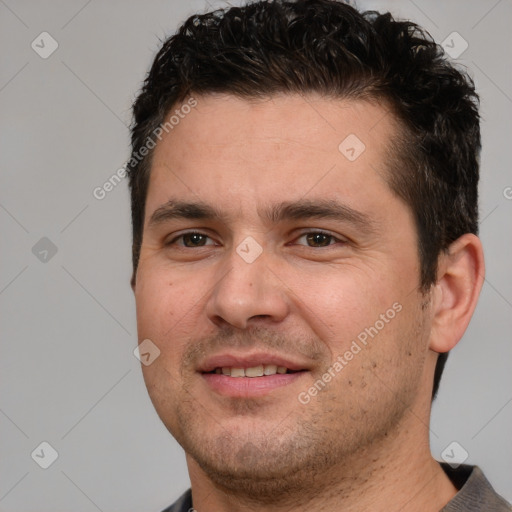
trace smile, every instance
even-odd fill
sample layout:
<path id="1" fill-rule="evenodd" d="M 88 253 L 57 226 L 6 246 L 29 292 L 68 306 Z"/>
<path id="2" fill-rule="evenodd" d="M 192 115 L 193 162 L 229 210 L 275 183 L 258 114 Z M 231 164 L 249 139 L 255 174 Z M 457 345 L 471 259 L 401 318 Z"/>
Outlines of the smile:
<path id="1" fill-rule="evenodd" d="M 211 373 L 220 374 L 231 377 L 247 377 L 252 378 L 275 375 L 276 374 L 282 374 L 293 373 L 294 371 L 283 366 L 279 366 L 271 364 L 264 364 L 248 368 L 226 367 L 216 367 Z"/>

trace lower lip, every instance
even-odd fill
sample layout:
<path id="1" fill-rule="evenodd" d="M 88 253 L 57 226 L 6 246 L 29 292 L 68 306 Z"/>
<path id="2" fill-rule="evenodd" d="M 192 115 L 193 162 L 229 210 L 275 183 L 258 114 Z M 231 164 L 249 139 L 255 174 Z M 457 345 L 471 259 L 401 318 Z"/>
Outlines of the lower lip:
<path id="1" fill-rule="evenodd" d="M 301 377 L 308 372 L 304 371 L 285 374 L 277 374 L 259 377 L 232 377 L 219 374 L 205 373 L 201 375 L 212 390 L 222 395 L 232 397 L 240 397 L 244 398 L 261 396 L 267 394 L 272 391 L 286 386 L 301 378 Z"/>

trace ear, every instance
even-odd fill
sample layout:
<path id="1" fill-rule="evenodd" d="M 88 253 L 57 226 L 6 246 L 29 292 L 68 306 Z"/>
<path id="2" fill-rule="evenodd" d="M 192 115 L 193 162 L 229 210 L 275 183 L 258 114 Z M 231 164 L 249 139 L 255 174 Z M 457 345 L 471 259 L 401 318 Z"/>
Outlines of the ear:
<path id="1" fill-rule="evenodd" d="M 468 233 L 463 235 L 451 244 L 446 252 L 439 257 L 437 279 L 433 292 L 433 312 L 431 336 L 429 348 L 437 353 L 443 353 L 452 349 L 462 337 L 468 325 L 475 308 L 484 281 L 485 269 L 482 243 L 476 235 Z"/>

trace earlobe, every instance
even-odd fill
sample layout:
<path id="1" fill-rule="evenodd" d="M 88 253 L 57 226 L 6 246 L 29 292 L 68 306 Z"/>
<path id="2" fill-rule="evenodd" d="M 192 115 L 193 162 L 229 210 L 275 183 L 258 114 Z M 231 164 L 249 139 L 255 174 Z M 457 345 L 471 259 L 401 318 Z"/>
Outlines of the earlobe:
<path id="1" fill-rule="evenodd" d="M 433 312 L 430 350 L 441 353 L 451 350 L 462 337 L 468 325 L 475 308 L 484 281 L 485 269 L 482 243 L 476 235 L 468 233 L 463 235 L 451 244 L 446 252 L 439 257 L 437 282 L 433 291 Z"/>

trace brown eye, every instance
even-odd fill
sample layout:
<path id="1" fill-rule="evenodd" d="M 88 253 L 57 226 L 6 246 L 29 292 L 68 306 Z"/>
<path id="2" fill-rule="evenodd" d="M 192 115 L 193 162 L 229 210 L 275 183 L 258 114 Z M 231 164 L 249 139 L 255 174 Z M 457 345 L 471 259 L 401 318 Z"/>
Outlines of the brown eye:
<path id="1" fill-rule="evenodd" d="M 183 235 L 182 234 L 183 244 L 187 247 L 195 247 L 204 246 L 208 237 L 207 236 L 200 233 L 188 233 Z"/>
<path id="2" fill-rule="evenodd" d="M 174 238 L 165 244 L 167 246 L 176 246 L 181 247 L 194 248 L 201 247 L 209 245 L 214 245 L 213 240 L 209 239 L 211 238 L 205 234 L 198 232 L 187 232 L 189 233 L 184 233 Z"/>
<path id="3" fill-rule="evenodd" d="M 308 245 L 312 247 L 324 247 L 329 246 L 334 238 L 333 236 L 325 233 L 319 232 L 315 232 L 311 233 L 305 234 Z"/>

